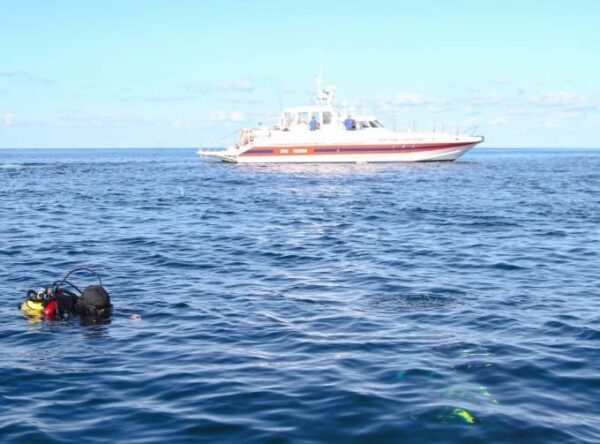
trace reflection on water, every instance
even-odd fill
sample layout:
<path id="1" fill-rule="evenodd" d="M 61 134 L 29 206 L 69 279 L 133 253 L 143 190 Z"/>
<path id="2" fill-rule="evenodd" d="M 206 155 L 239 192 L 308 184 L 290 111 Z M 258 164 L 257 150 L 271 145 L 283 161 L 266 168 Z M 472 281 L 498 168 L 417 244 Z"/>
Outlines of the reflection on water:
<path id="1" fill-rule="evenodd" d="M 109 319 L 103 320 L 102 323 L 98 323 L 98 321 L 91 321 L 88 319 L 81 319 L 81 326 L 84 327 L 82 330 L 85 338 L 90 339 L 94 339 L 101 338 L 105 336 L 109 333 L 109 327 L 111 320 Z"/>
<path id="2" fill-rule="evenodd" d="M 454 171 L 477 166 L 474 162 L 463 161 L 457 162 L 431 162 L 381 163 L 327 163 L 317 164 L 313 163 L 265 164 L 235 164 L 219 163 L 212 160 L 201 160 L 200 164 L 213 163 L 214 167 L 221 166 L 239 169 L 242 175 L 255 174 L 272 174 L 312 176 L 326 177 L 345 176 L 354 176 L 359 175 L 363 179 L 374 175 L 412 173 L 438 171 Z"/>

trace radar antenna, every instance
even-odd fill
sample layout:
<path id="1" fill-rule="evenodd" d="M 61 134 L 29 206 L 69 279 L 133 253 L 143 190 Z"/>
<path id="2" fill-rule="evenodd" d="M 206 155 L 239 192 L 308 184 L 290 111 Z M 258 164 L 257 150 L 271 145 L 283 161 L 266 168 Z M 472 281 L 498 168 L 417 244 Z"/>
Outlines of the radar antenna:
<path id="1" fill-rule="evenodd" d="M 326 105 L 333 106 L 335 91 L 335 87 L 331 87 L 324 89 L 322 87 L 323 80 L 324 58 L 324 53 L 322 50 L 321 55 L 321 61 L 319 74 L 316 79 L 316 101 L 317 105 Z"/>

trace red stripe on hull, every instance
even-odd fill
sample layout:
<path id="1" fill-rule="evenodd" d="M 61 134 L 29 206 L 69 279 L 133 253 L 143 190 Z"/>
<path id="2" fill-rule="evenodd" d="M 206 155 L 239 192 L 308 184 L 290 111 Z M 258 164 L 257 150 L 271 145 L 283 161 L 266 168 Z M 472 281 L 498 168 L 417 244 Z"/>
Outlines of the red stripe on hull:
<path id="1" fill-rule="evenodd" d="M 421 152 L 437 151 L 452 148 L 461 148 L 471 146 L 478 142 L 472 142 L 466 143 L 462 142 L 460 143 L 428 144 L 424 145 L 412 144 L 393 144 L 369 146 L 361 145 L 332 145 L 310 146 L 257 146 L 248 151 L 241 154 L 240 156 L 280 156 L 284 157 L 288 156 L 311 155 L 338 155 L 361 154 L 391 154 Z"/>

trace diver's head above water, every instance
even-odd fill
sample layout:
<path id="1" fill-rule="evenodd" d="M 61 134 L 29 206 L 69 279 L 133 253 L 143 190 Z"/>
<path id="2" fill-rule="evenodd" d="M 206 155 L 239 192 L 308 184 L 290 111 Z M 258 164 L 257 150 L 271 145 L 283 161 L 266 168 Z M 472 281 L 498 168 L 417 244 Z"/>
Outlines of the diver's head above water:
<path id="1" fill-rule="evenodd" d="M 68 273 L 63 279 L 56 281 L 50 286 L 37 291 L 29 290 L 25 300 L 20 306 L 21 310 L 29 316 L 49 320 L 63 319 L 75 316 L 101 321 L 108 318 L 112 312 L 112 306 L 109 294 L 103 286 L 100 276 L 92 270 L 85 268 L 77 268 Z M 88 286 L 82 291 L 68 280 L 69 276 L 79 271 L 85 271 L 93 274 L 98 279 L 98 284 Z"/>
<path id="2" fill-rule="evenodd" d="M 92 316 L 97 316 L 108 315 L 112 310 L 112 306 L 108 292 L 100 285 L 92 285 L 85 288 L 81 296 L 77 300 L 75 304 L 75 312 L 81 316 L 91 315 Z"/>

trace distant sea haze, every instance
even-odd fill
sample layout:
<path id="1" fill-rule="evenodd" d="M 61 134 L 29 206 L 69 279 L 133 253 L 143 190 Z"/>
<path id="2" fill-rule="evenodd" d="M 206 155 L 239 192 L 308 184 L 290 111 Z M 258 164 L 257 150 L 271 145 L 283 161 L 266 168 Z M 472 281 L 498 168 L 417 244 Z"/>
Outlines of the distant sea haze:
<path id="1" fill-rule="evenodd" d="M 598 286 L 600 239 L 598 204 L 600 149 L 473 149 L 456 163 L 295 165 L 233 165 L 201 160 L 192 149 L 1 150 L 0 155 L 0 280 L 4 286 L 4 304 L 0 304 L 0 434 L 3 442 L 261 442 L 390 442 L 597 443 L 600 432 L 597 395 L 600 328 Z M 109 324 L 81 325 L 79 321 L 29 322 L 16 308 L 28 289 L 46 286 L 76 266 L 88 266 L 100 272 L 116 310 Z M 91 280 L 83 274 L 74 283 L 84 286 Z"/>

